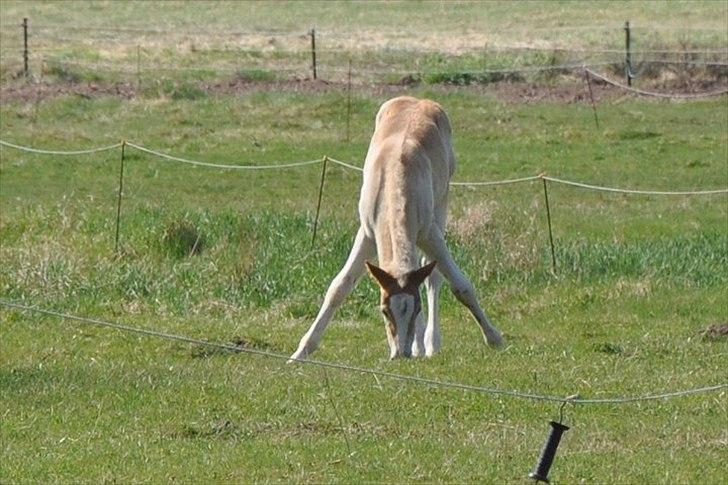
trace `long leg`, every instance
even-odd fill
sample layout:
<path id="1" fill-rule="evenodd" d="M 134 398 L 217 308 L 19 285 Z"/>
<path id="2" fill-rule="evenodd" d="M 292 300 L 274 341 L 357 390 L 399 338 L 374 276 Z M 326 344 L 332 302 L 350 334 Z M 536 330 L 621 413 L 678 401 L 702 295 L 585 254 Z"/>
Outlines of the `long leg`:
<path id="1" fill-rule="evenodd" d="M 443 280 L 442 275 L 436 267 L 425 281 L 425 285 L 427 294 L 427 323 L 424 335 L 424 344 L 426 357 L 430 357 L 440 350 L 441 344 L 441 337 L 439 321 L 439 294 Z M 425 257 L 422 260 L 422 265 L 429 263 L 432 259 Z"/>
<path id="2" fill-rule="evenodd" d="M 421 311 L 416 318 L 415 337 L 412 348 L 412 357 L 419 357 L 425 355 L 426 349 L 424 342 L 425 328 L 424 319 Z"/>
<path id="3" fill-rule="evenodd" d="M 485 339 L 489 346 L 500 347 L 504 344 L 501 334 L 492 324 L 478 303 L 473 286 L 454 261 L 447 247 L 441 230 L 433 225 L 427 237 L 420 242 L 420 246 L 427 256 L 438 263 L 438 268 L 444 277 L 449 283 L 452 291 L 456 298 L 468 308 L 480 326 Z"/>
<path id="4" fill-rule="evenodd" d="M 345 298 L 352 290 L 365 269 L 365 260 L 371 258 L 375 252 L 375 243 L 365 235 L 363 228 L 360 228 L 356 236 L 355 241 L 349 256 L 342 269 L 332 281 L 326 293 L 323 304 L 315 320 L 307 332 L 302 338 L 296 351 L 291 357 L 290 363 L 293 359 L 304 358 L 309 355 L 317 348 L 323 333 L 335 312 L 343 302 Z"/>
<path id="5" fill-rule="evenodd" d="M 444 280 L 441 272 L 436 267 L 425 281 L 425 285 L 427 294 L 427 305 L 428 311 L 427 320 L 427 324 L 424 336 L 425 355 L 431 357 L 441 349 L 441 334 L 439 316 L 439 297 L 442 284 Z M 446 225 L 448 199 L 447 194 L 448 187 L 446 188 L 446 192 L 435 206 L 435 222 L 443 235 Z M 450 162 L 453 167 L 455 162 L 454 154 L 450 146 L 449 151 Z M 424 255 L 422 259 L 422 266 L 430 262 L 434 259 Z"/>

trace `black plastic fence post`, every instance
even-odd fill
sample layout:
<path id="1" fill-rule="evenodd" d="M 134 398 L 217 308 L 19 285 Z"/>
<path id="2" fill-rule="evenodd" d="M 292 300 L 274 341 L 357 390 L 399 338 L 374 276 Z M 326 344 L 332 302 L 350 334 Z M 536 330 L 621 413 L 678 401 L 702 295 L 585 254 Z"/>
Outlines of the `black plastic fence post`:
<path id="1" fill-rule="evenodd" d="M 28 61 L 29 57 L 28 50 L 28 19 L 24 17 L 22 27 L 23 25 L 24 48 L 23 52 L 24 68 L 24 75 L 27 79 L 29 76 L 29 72 Z"/>
<path id="2" fill-rule="evenodd" d="M 311 42 L 312 65 L 312 75 L 314 80 L 318 79 L 317 78 L 316 52 L 315 35 L 315 29 L 311 28 L 310 32 Z"/>
<path id="3" fill-rule="evenodd" d="M 122 200 L 124 166 L 126 141 L 122 141 L 121 146 L 121 156 L 120 161 L 119 182 L 118 191 L 117 206 L 116 223 L 115 240 L 115 253 L 118 254 L 120 223 L 121 204 Z"/>
<path id="4" fill-rule="evenodd" d="M 555 274 L 556 270 L 556 265 L 555 250 L 552 232 L 552 227 L 550 211 L 550 207 L 547 188 L 547 181 L 545 177 L 542 177 L 542 179 L 544 190 L 546 209 L 547 220 L 551 253 L 552 259 L 552 270 Z"/>
<path id="5" fill-rule="evenodd" d="M 318 222 L 320 213 L 323 192 L 327 167 L 328 157 L 324 155 L 319 189 L 317 205 L 314 223 L 312 239 L 311 246 L 313 248 L 316 239 Z"/>
<path id="6" fill-rule="evenodd" d="M 625 45 L 626 77 L 628 86 L 631 86 L 632 82 L 632 74 L 631 51 L 631 35 L 630 22 L 626 20 L 624 29 L 625 31 Z"/>
<path id="7" fill-rule="evenodd" d="M 571 429 L 559 422 L 551 421 L 550 423 L 551 429 L 546 441 L 543 446 L 539 459 L 535 468 L 528 476 L 538 482 L 550 483 L 548 478 L 548 474 L 553 463 L 558 446 L 564 432 Z"/>

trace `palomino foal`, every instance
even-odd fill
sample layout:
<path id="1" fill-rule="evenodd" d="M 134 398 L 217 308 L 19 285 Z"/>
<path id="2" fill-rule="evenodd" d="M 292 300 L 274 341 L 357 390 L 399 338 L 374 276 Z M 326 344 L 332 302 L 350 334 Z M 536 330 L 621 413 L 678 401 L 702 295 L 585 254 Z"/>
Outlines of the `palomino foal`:
<path id="1" fill-rule="evenodd" d="M 322 334 L 336 310 L 350 292 L 367 267 L 380 286 L 381 305 L 391 357 L 432 355 L 440 349 L 440 333 L 438 311 L 438 298 L 443 276 L 449 283 L 455 297 L 468 308 L 477 321 L 488 344 L 497 347 L 503 344 L 502 337 L 478 304 L 473 287 L 453 260 L 444 240 L 449 182 L 455 167 L 449 119 L 436 102 L 408 97 L 398 97 L 384 103 L 377 114 L 375 128 L 363 169 L 363 181 L 359 203 L 360 226 L 351 252 L 343 268 L 330 284 L 320 311 L 291 358 L 305 358 L 317 348 Z M 426 328 L 421 314 L 420 286 L 424 280 L 427 292 L 428 315 Z M 419 268 L 418 247 L 424 254 L 423 267 Z M 368 262 L 376 253 L 379 267 Z"/>

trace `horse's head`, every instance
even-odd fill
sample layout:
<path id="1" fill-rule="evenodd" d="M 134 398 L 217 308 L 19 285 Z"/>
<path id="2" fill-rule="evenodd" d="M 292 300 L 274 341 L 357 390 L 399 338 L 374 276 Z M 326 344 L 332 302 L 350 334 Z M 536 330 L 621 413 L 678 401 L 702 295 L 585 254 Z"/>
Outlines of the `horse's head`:
<path id="1" fill-rule="evenodd" d="M 366 264 L 370 273 L 380 285 L 380 308 L 385 321 L 385 328 L 390 348 L 390 358 L 402 356 L 411 358 L 416 329 L 416 322 L 421 310 L 420 286 L 437 264 L 433 261 L 425 266 L 407 273 L 398 279 L 384 270 L 368 262 Z"/>

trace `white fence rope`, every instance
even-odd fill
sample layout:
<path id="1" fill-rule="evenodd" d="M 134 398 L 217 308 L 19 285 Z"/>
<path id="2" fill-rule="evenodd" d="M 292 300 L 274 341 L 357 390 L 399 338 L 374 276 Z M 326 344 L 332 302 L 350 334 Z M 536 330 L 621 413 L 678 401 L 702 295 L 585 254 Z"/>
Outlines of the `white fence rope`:
<path id="1" fill-rule="evenodd" d="M 334 159 L 330 157 L 327 157 L 329 161 L 333 162 L 333 163 L 344 167 L 350 169 L 360 172 L 364 172 L 362 168 L 354 165 L 349 164 L 345 162 Z"/>
<path id="2" fill-rule="evenodd" d="M 469 182 L 450 182 L 451 186 L 478 187 L 514 184 L 536 180 L 543 178 L 539 176 L 528 176 L 530 177 L 525 177 L 513 179 L 509 179 L 497 181 Z"/>
<path id="3" fill-rule="evenodd" d="M 0 140 L 0 145 L 5 146 L 19 150 L 33 153 L 53 155 L 76 155 L 96 153 L 110 150 L 118 148 L 122 146 L 121 142 L 111 145 L 102 147 L 80 150 L 72 150 L 68 151 L 40 149 L 23 146 Z"/>
<path id="4" fill-rule="evenodd" d="M 140 151 L 166 159 L 183 163 L 200 166 L 224 169 L 251 170 L 280 169 L 297 167 L 323 163 L 323 158 L 307 161 L 280 164 L 258 165 L 235 165 L 212 163 L 204 162 L 177 157 L 153 150 L 144 147 L 127 141 L 126 145 Z"/>
<path id="5" fill-rule="evenodd" d="M 236 165 L 213 163 L 183 158 L 171 155 L 127 141 L 108 146 L 84 150 L 67 151 L 36 149 L 0 140 L 0 145 L 32 153 L 58 155 L 74 155 L 94 153 L 118 148 L 124 145 L 148 154 L 169 160 L 192 165 L 229 170 L 259 170 L 292 168 L 323 163 L 324 158 L 337 165 L 359 172 L 363 172 L 363 168 L 326 156 L 315 160 L 287 163 L 260 165 Z M 451 181 L 450 186 L 473 187 L 482 187 L 515 184 L 541 179 L 553 182 L 593 190 L 629 194 L 654 195 L 711 195 L 728 193 L 728 189 L 719 189 L 688 191 L 667 191 L 617 188 L 582 183 L 539 174 L 540 175 L 493 181 L 476 181 L 466 182 Z"/>
<path id="6" fill-rule="evenodd" d="M 650 190 L 628 189 L 616 188 L 600 186 L 565 180 L 553 177 L 546 176 L 542 176 L 543 179 L 553 182 L 593 190 L 629 194 L 654 195 L 700 195 L 723 194 L 728 193 L 728 189 L 722 189 L 695 191 L 662 191 Z"/>
<path id="7" fill-rule="evenodd" d="M 694 99 L 722 95 L 728 93 L 728 88 L 713 92 L 689 94 L 671 94 L 647 91 L 634 88 L 610 79 L 597 73 L 590 69 L 586 68 L 585 70 L 590 74 L 596 78 L 627 91 L 646 96 L 676 99 Z"/>
<path id="8" fill-rule="evenodd" d="M 532 400 L 577 404 L 618 404 L 665 399 L 718 391 L 728 388 L 728 383 L 677 391 L 665 392 L 640 396 L 583 399 L 578 397 L 563 397 L 512 390 L 493 388 L 455 382 L 451 382 L 360 367 L 334 362 L 309 359 L 293 359 L 283 354 L 235 345 L 204 340 L 112 322 L 62 313 L 8 301 L 0 300 L 0 305 L 22 311 L 37 313 L 99 326 L 116 329 L 124 332 L 133 333 L 197 345 L 218 348 L 234 352 L 241 352 L 286 361 L 294 361 L 302 364 L 328 368 L 333 368 L 353 373 L 367 374 L 432 386 L 453 389 Z"/>

